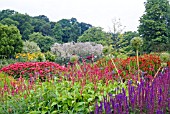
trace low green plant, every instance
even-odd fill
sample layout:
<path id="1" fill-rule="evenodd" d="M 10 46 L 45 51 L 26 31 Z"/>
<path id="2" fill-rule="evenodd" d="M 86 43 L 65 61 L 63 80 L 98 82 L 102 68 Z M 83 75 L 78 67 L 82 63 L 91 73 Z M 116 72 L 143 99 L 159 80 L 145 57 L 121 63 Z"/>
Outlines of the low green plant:
<path id="1" fill-rule="evenodd" d="M 29 94 L 24 93 L 27 91 L 23 91 L 23 93 L 18 95 L 8 97 L 5 102 L 0 102 L 1 107 L 0 110 L 3 113 L 8 114 L 12 113 L 23 114 L 27 113 L 30 114 L 48 114 L 46 113 L 54 114 L 58 114 L 62 113 L 66 114 L 83 113 L 88 113 L 93 112 L 95 102 L 99 102 L 98 103 L 102 100 L 103 96 L 105 96 L 109 93 L 114 95 L 120 92 L 121 88 L 123 87 L 127 88 L 125 84 L 120 84 L 117 82 L 109 82 L 107 86 L 101 81 L 96 84 L 96 88 L 95 85 L 91 82 L 87 81 L 86 87 L 85 85 L 82 89 L 82 86 L 80 82 L 74 82 L 74 84 L 70 81 L 66 80 L 63 78 L 62 80 L 58 78 L 54 80 L 49 82 L 43 82 L 41 83 L 37 81 L 35 87 L 36 88 L 31 90 L 30 89 Z"/>
<path id="2" fill-rule="evenodd" d="M 18 61 L 15 59 L 0 59 L 0 69 L 5 66 L 10 65 L 8 64 L 12 64 Z"/>

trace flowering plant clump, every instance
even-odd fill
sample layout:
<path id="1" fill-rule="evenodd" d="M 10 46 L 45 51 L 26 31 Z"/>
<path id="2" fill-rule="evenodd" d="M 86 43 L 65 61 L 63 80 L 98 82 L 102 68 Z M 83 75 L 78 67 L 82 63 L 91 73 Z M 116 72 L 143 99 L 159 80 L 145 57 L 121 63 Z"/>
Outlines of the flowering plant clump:
<path id="1" fill-rule="evenodd" d="M 30 91 L 29 90 L 33 89 L 34 85 L 34 83 L 30 81 L 28 81 L 21 77 L 16 80 L 17 79 L 15 79 L 11 76 L 9 76 L 3 73 L 0 73 L 0 101 L 4 101 L 8 99 L 5 98 L 8 96 L 12 96 L 16 95 L 21 96 L 19 95 L 24 95 L 25 97 L 28 96 Z"/>
<path id="2" fill-rule="evenodd" d="M 38 78 L 39 76 L 41 79 L 45 79 L 47 77 L 51 78 L 55 76 L 58 73 L 62 73 L 60 72 L 68 70 L 64 67 L 60 66 L 60 65 L 53 62 L 17 62 L 19 63 L 12 64 L 8 66 L 4 67 L 0 70 L 0 72 L 3 72 L 9 75 L 14 77 L 15 78 L 19 78 L 20 76 L 29 78 L 34 79 Z"/>
<path id="3" fill-rule="evenodd" d="M 24 62 L 29 61 L 33 62 L 38 61 L 45 61 L 45 55 L 43 53 L 39 52 L 34 52 L 36 53 L 20 53 L 16 54 L 15 58 L 19 60 L 18 61 Z"/>
<path id="4" fill-rule="evenodd" d="M 139 63 L 140 75 L 142 76 L 144 72 L 145 74 L 145 76 L 148 77 L 152 78 L 155 74 L 161 65 L 161 61 L 159 56 L 154 54 L 144 54 L 146 55 L 139 56 Z M 115 58 L 114 61 L 115 62 L 117 66 L 119 71 L 120 71 L 120 75 L 122 78 L 129 79 L 129 78 L 131 79 L 135 78 L 135 77 L 137 74 L 137 70 L 138 68 L 136 62 L 136 57 L 129 57 L 126 59 Z M 109 67 L 110 72 L 111 71 L 116 68 L 113 66 L 115 65 L 113 65 L 111 60 L 100 59 L 97 63 L 98 66 L 103 67 L 107 67 L 105 66 Z M 169 66 L 169 61 L 168 64 Z"/>
<path id="5" fill-rule="evenodd" d="M 101 56 L 103 48 L 104 47 L 100 44 L 97 44 L 93 42 L 89 42 L 81 43 L 83 42 L 80 42 L 76 43 L 68 43 L 60 44 L 56 43 L 51 47 L 51 51 L 56 54 L 57 54 L 57 57 L 61 57 L 66 58 L 71 56 L 75 54 L 76 55 L 80 56 L 81 57 L 86 57 L 92 54 L 95 56 L 99 56 L 97 57 Z"/>
<path id="6" fill-rule="evenodd" d="M 114 97 L 110 94 L 109 96 L 104 98 L 104 101 L 100 103 L 100 107 L 96 102 L 95 114 L 102 114 L 102 112 L 108 114 L 114 113 L 115 114 L 134 113 L 140 113 L 145 114 L 143 113 L 152 114 L 156 113 L 159 114 L 166 114 L 170 113 L 170 69 L 166 69 L 164 73 L 159 73 L 158 77 L 154 79 L 152 83 L 150 83 L 145 80 L 141 80 L 137 87 L 133 86 L 131 83 L 131 81 L 129 81 L 128 86 L 128 92 L 125 91 L 125 89 L 122 89 L 122 93 L 118 94 Z"/>

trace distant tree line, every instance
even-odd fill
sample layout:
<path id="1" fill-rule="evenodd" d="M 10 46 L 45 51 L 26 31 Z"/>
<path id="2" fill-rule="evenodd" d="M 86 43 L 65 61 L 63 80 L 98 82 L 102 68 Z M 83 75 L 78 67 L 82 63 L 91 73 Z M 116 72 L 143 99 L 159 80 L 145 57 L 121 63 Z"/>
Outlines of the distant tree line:
<path id="1" fill-rule="evenodd" d="M 62 19 L 57 22 L 54 22 L 50 21 L 48 17 L 44 15 L 34 16 L 35 17 L 30 16 L 27 14 L 22 14 L 13 10 L 7 9 L 8 10 L 4 10 L 0 11 L 0 23 L 4 24 L 5 25 L 12 25 L 16 26 L 19 30 L 22 36 L 22 40 L 29 40 L 29 35 L 33 34 L 34 32 L 38 32 L 45 36 L 53 37 L 56 42 L 61 42 L 65 43 L 69 41 L 73 41 L 76 42 L 79 36 L 81 36 L 84 32 L 85 31 L 92 27 L 92 26 L 93 25 L 82 22 L 78 22 L 76 18 L 66 19 Z"/>

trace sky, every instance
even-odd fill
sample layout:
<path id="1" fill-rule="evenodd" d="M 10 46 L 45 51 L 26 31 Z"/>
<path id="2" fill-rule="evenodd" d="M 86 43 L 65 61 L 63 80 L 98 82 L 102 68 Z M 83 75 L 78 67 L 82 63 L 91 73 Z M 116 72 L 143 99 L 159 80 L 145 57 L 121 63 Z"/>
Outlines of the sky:
<path id="1" fill-rule="evenodd" d="M 76 18 L 79 22 L 83 22 L 91 24 L 94 26 L 104 28 L 105 31 L 109 31 L 112 30 L 112 26 L 113 26 L 112 20 L 114 19 L 118 20 L 119 18 L 122 25 L 123 27 L 124 25 L 124 31 L 136 31 L 139 24 L 139 20 L 140 18 L 143 14 L 145 9 L 144 4 L 145 0 L 0 0 L 0 10 L 9 9 L 17 11 L 17 12 L 25 14 L 26 13 L 31 16 L 45 15 L 46 16 L 52 21 L 56 22 L 62 19 L 71 19 L 72 17 Z"/>

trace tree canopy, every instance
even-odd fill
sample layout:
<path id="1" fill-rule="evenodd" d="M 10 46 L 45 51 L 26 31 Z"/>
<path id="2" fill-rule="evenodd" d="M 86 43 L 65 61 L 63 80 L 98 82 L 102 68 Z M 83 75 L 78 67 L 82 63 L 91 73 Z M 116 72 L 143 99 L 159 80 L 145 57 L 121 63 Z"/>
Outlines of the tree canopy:
<path id="1" fill-rule="evenodd" d="M 54 43 L 54 39 L 52 37 L 48 36 L 43 36 L 42 33 L 34 33 L 30 35 L 29 36 L 29 41 L 33 41 L 33 42 L 37 43 L 37 44 L 40 48 L 42 52 L 46 52 L 50 50 L 50 48 Z"/>
<path id="2" fill-rule="evenodd" d="M 111 35 L 110 34 L 103 31 L 101 27 L 93 27 L 84 32 L 84 34 L 81 34 L 83 35 L 79 37 L 78 40 L 80 42 L 95 42 L 99 44 L 108 45 L 109 45 L 113 42 L 111 38 Z"/>
<path id="3" fill-rule="evenodd" d="M 17 29 L 18 28 L 12 25 L 10 26 L 0 24 L 0 55 L 4 56 L 8 58 L 13 56 L 16 53 L 18 53 L 22 51 L 23 43 L 19 30 Z"/>
<path id="4" fill-rule="evenodd" d="M 169 7 L 170 9 L 169 1 L 167 0 L 147 0 L 147 1 L 145 4 L 145 12 L 141 18 L 140 17 L 140 21 L 139 30 L 138 28 L 139 33 L 143 39 L 144 41 L 144 51 L 147 52 L 154 52 L 165 51 L 169 49 L 167 48 L 169 44 L 170 39 L 169 30 L 170 32 L 169 26 L 170 22 L 170 18 L 169 13 L 170 15 Z"/>
<path id="5" fill-rule="evenodd" d="M 54 22 L 50 21 L 48 17 L 44 15 L 34 16 L 35 17 L 30 16 L 27 14 L 22 14 L 13 10 L 7 9 L 8 10 L 4 10 L 0 11 L 0 23 L 4 24 L 5 25 L 15 25 L 19 30 L 22 36 L 22 39 L 25 40 L 29 40 L 29 35 L 33 34 L 33 32 L 38 32 L 42 33 L 43 36 L 49 36 L 53 38 L 54 38 L 55 41 L 65 43 L 71 41 L 77 42 L 78 37 L 82 35 L 84 32 L 85 31 L 92 27 L 92 26 L 93 25 L 82 22 L 78 22 L 76 18 L 66 19 L 62 19 L 56 22 Z"/>

